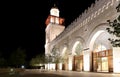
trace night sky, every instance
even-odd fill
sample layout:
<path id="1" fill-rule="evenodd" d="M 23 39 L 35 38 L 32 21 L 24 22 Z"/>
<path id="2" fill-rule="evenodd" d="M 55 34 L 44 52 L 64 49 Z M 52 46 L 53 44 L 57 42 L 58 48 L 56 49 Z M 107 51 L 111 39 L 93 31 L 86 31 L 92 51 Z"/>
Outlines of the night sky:
<path id="1" fill-rule="evenodd" d="M 55 3 L 58 8 L 59 8 L 60 12 L 60 17 L 66 18 L 65 19 L 65 25 L 66 27 L 80 15 L 83 11 L 89 7 L 90 7 L 91 3 L 94 3 L 94 0 L 39 0 L 22 1 L 15 0 L 17 1 L 9 1 L 1 2 L 2 5 L 1 6 L 0 13 L 1 11 L 0 17 L 1 21 L 0 26 L 0 49 L 6 58 L 12 51 L 16 50 L 16 48 L 20 47 L 26 50 L 27 58 L 29 60 L 33 57 L 37 55 L 38 54 L 43 54 L 45 51 L 44 47 L 45 41 L 45 27 L 46 29 L 45 21 L 49 14 L 50 10 L 53 6 Z"/>

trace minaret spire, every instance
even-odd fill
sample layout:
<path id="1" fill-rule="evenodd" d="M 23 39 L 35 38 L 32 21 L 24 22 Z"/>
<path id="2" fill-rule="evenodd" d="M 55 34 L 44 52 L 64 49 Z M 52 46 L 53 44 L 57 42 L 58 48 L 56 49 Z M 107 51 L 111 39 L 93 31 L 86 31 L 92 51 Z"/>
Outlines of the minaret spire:
<path id="1" fill-rule="evenodd" d="M 56 4 L 54 2 L 54 7 L 56 7 Z"/>
<path id="2" fill-rule="evenodd" d="M 58 3 L 58 0 L 54 0 L 53 4 L 54 2 L 54 7 L 57 7 Z"/>
<path id="3" fill-rule="evenodd" d="M 56 3 L 54 3 L 54 4 L 50 11 L 50 15 L 48 17 L 46 21 L 46 25 L 49 25 L 47 24 L 52 23 L 62 25 L 64 21 L 64 19 L 59 17 L 59 12 L 60 12 L 56 5 Z"/>
<path id="4" fill-rule="evenodd" d="M 59 10 L 56 4 L 55 2 L 52 8 L 55 8 Z"/>

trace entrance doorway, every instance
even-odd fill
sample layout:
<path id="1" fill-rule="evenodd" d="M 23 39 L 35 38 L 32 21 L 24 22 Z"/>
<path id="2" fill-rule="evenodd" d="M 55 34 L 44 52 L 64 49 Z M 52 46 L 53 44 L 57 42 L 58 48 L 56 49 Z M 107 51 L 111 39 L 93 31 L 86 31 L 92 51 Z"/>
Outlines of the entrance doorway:
<path id="1" fill-rule="evenodd" d="M 96 72 L 113 72 L 113 59 L 112 50 L 106 50 L 98 52 L 93 52 L 93 71 Z"/>
<path id="2" fill-rule="evenodd" d="M 109 70 L 108 66 L 109 68 L 108 63 L 108 57 L 101 57 L 103 58 L 99 58 L 98 65 L 97 73 L 98 72 L 108 72 Z"/>
<path id="3" fill-rule="evenodd" d="M 74 59 L 75 57 L 75 70 L 78 71 L 83 71 L 83 55 L 79 56 L 75 56 Z"/>

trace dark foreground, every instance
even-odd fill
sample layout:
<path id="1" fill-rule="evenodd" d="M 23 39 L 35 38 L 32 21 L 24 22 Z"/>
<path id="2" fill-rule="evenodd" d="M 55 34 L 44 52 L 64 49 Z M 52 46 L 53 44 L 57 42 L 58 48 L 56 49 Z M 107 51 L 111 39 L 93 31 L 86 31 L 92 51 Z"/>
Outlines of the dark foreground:
<path id="1" fill-rule="evenodd" d="M 120 74 L 108 73 L 100 73 L 86 72 L 82 72 L 68 71 L 51 71 L 47 72 L 49 71 L 43 72 L 42 72 L 39 70 L 25 70 L 24 72 L 18 73 L 8 74 L 10 73 L 4 74 L 0 74 L 0 77 L 120 77 Z"/>

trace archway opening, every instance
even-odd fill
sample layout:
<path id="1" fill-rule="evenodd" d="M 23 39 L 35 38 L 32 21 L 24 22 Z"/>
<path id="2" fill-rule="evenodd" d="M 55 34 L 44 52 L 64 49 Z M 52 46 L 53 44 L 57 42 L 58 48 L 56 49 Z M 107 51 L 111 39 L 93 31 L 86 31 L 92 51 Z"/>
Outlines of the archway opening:
<path id="1" fill-rule="evenodd" d="M 83 47 L 80 41 L 76 41 L 74 45 L 73 46 L 72 50 L 73 60 L 73 68 L 72 69 L 76 71 L 83 71 Z"/>
<path id="2" fill-rule="evenodd" d="M 101 31 L 97 31 L 92 38 L 89 46 L 90 48 L 90 52 L 91 50 L 93 54 L 92 57 L 93 71 L 100 72 L 108 72 L 112 70 L 113 69 L 112 58 L 112 54 L 109 53 L 113 53 L 112 52 L 111 48 L 112 50 L 111 45 L 108 39 L 110 36 L 110 34 L 109 34 L 103 30 L 99 30 Z"/>

